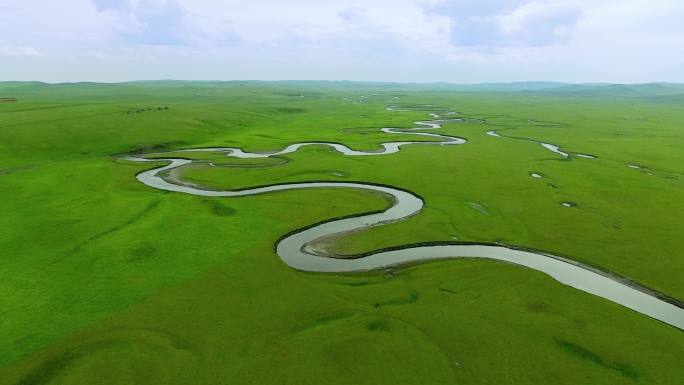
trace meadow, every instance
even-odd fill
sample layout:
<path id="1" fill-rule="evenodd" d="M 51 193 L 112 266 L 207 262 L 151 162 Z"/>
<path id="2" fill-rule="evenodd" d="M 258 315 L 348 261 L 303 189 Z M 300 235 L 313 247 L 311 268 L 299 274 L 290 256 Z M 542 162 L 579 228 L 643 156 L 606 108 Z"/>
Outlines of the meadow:
<path id="1" fill-rule="evenodd" d="M 509 264 L 483 260 L 440 261 L 359 274 L 317 274 L 295 271 L 281 263 L 273 245 L 283 234 L 322 220 L 387 208 L 388 202 L 381 196 L 362 191 L 327 189 L 281 192 L 241 198 L 205 198 L 150 189 L 137 181 L 134 174 L 152 166 L 123 161 L 117 155 L 133 152 L 150 153 L 197 147 L 231 146 L 253 151 L 273 151 L 300 141 L 340 142 L 359 150 L 375 150 L 380 142 L 407 138 L 379 132 L 382 127 L 413 127 L 413 121 L 428 118 L 424 111 L 387 112 L 390 103 L 430 104 L 459 112 L 463 121 L 446 123 L 438 132 L 468 139 L 465 145 L 440 147 L 413 145 L 389 156 L 349 158 L 318 145 L 271 159 L 229 159 L 214 153 L 181 153 L 207 162 L 182 169 L 181 179 L 210 188 L 242 188 L 256 185 L 306 181 L 365 181 L 395 186 L 415 192 L 426 200 L 423 212 L 407 220 L 336 239 L 332 249 L 345 255 L 421 242 L 442 241 L 498 243 L 546 251 L 625 277 L 677 301 L 684 300 L 681 226 L 684 164 L 681 93 L 574 90 L 559 92 L 470 91 L 445 87 L 370 83 L 142 82 L 121 84 L 82 84 L 0 83 L 0 96 L 19 100 L 0 104 L 0 244 L 4 258 L 0 270 L 0 384 L 352 384 L 637 384 L 678 384 L 684 382 L 682 331 L 605 300 L 569 288 L 540 273 Z M 553 143 L 572 154 L 566 159 L 527 139 Z M 597 159 L 578 158 L 574 153 L 595 155 Z M 494 129 L 502 138 L 485 134 Z"/>

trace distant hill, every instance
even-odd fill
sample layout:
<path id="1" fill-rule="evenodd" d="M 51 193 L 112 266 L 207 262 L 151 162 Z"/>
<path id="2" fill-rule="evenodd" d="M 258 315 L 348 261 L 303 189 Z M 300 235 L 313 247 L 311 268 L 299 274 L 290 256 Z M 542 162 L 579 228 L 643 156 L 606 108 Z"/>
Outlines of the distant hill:
<path id="1" fill-rule="evenodd" d="M 569 85 L 568 83 L 537 81 L 532 82 L 522 82 L 500 83 L 483 83 L 467 85 L 451 85 L 451 87 L 468 91 L 493 92 L 510 92 L 531 91 L 535 91 L 553 89 Z"/>
<path id="2" fill-rule="evenodd" d="M 634 97 L 641 98 L 673 96 L 684 93 L 684 84 L 670 83 L 647 83 L 643 84 L 573 84 L 542 90 L 536 93 L 564 96 L 589 97 Z"/>
<path id="3" fill-rule="evenodd" d="M 181 80 L 169 80 L 146 80 L 115 83 L 78 82 L 66 83 L 22 82 L 0 82 L 0 90 L 9 88 L 24 89 L 35 87 L 49 87 L 53 88 L 68 87 L 121 86 L 152 87 L 220 87 L 242 85 L 255 85 L 312 87 L 345 88 L 353 89 L 358 88 L 366 89 L 377 88 L 410 88 L 431 89 L 486 92 L 511 92 L 545 90 L 571 85 L 567 83 L 537 81 L 531 82 L 460 84 L 446 83 L 410 83 L 388 82 L 356 81 L 297 80 L 270 81 L 248 80 L 215 81 L 211 80 L 203 81 Z"/>
<path id="4" fill-rule="evenodd" d="M 383 92 L 387 93 L 405 90 L 421 90 L 426 91 L 525 94 L 532 96 L 545 96 L 591 98 L 635 98 L 657 102 L 681 101 L 684 96 L 684 84 L 672 83 L 619 84 L 599 83 L 574 84 L 545 81 L 467 84 L 435 83 L 402 83 L 380 82 L 344 81 L 257 81 L 253 80 L 233 81 L 148 80 L 117 83 L 97 83 L 93 82 L 59 83 L 55 84 L 31 81 L 0 82 L 0 95 L 11 95 L 15 98 L 32 98 L 37 97 L 55 99 L 70 97 L 89 99 L 116 95 L 122 99 L 134 99 L 142 95 L 159 94 L 159 89 L 168 89 L 171 93 L 186 92 L 200 92 L 204 89 L 238 87 L 252 87 L 256 89 L 264 87 L 304 90 L 311 91 L 333 89 L 362 93 L 371 92 Z"/>

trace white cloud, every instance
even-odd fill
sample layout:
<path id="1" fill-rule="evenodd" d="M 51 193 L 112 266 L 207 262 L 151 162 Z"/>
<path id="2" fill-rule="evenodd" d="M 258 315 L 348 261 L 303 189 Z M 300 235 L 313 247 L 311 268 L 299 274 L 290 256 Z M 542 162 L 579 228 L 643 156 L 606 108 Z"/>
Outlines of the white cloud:
<path id="1" fill-rule="evenodd" d="M 553 42 L 559 39 L 566 37 L 580 19 L 582 14 L 582 9 L 578 5 L 560 2 L 550 2 L 534 1 L 517 8 L 511 13 L 497 16 L 496 18 L 501 29 L 505 34 L 516 36 L 525 36 L 527 41 L 536 42 Z"/>
<path id="2" fill-rule="evenodd" d="M 40 57 L 45 56 L 39 52 L 36 48 L 29 46 L 4 46 L 0 45 L 0 56 L 23 56 L 36 57 Z"/>
<path id="3" fill-rule="evenodd" d="M 608 0 L 600 2 L 576 0 L 560 0 L 556 1 L 531 1 L 490 17 L 497 21 L 499 29 L 507 35 L 499 39 L 501 45 L 489 44 L 484 47 L 471 47 L 455 45 L 448 55 L 451 62 L 471 69 L 477 66 L 484 72 L 501 74 L 494 80 L 517 79 L 541 79 L 575 81 L 643 82 L 663 80 L 684 81 L 684 76 L 678 68 L 684 67 L 684 26 L 680 21 L 684 15 L 684 7 L 679 1 L 665 0 L 632 0 L 628 1 Z M 509 39 L 521 35 L 525 38 Z"/>
<path id="4" fill-rule="evenodd" d="M 3 76 L 31 79 L 49 73 L 49 80 L 120 80 L 151 77 L 198 78 L 315 78 L 460 82 L 547 79 L 574 81 L 611 81 L 684 80 L 684 73 L 677 69 L 684 66 L 684 6 L 679 0 L 493 0 L 484 1 L 456 0 L 288 0 L 73 0 L 62 2 L 31 0 L 0 0 L 0 37 L 0 55 L 17 58 L 6 62 Z"/>

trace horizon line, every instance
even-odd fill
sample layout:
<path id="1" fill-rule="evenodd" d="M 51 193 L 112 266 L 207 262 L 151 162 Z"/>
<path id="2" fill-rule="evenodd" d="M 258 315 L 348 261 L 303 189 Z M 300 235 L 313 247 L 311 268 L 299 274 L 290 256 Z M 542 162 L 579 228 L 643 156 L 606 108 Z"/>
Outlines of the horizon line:
<path id="1" fill-rule="evenodd" d="M 110 81 L 95 81 L 91 80 L 73 81 L 60 81 L 56 82 L 39 80 L 0 80 L 0 84 L 7 83 L 38 83 L 48 85 L 91 84 L 107 84 L 112 85 L 130 83 L 159 82 L 178 82 L 201 83 L 229 83 L 240 82 L 263 83 L 309 82 L 346 83 L 394 84 L 401 85 L 441 85 L 464 86 L 497 85 L 506 84 L 545 84 L 602 86 L 621 85 L 653 85 L 657 84 L 664 85 L 684 85 L 684 82 L 658 80 L 642 82 L 572 82 L 549 80 L 498 81 L 489 81 L 466 83 L 461 83 L 445 81 L 397 81 L 375 80 L 355 80 L 343 79 L 339 80 L 327 79 L 279 79 L 275 80 L 257 79 L 191 79 L 169 78 L 163 78 L 159 79 L 145 79 Z"/>

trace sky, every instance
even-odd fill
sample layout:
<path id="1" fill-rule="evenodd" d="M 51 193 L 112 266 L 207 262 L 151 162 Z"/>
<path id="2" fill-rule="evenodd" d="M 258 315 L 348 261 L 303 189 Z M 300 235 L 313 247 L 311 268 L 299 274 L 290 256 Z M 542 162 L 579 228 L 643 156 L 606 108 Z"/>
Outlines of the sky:
<path id="1" fill-rule="evenodd" d="M 656 81 L 684 82 L 684 0 L 252 0 L 0 0 L 0 80 L 36 80 L 52 82 L 99 81 L 107 82 L 152 79 L 221 80 L 294 80 L 301 79 L 463 83 L 533 81 L 638 83 Z"/>

